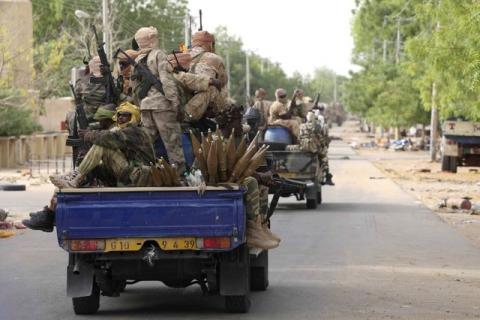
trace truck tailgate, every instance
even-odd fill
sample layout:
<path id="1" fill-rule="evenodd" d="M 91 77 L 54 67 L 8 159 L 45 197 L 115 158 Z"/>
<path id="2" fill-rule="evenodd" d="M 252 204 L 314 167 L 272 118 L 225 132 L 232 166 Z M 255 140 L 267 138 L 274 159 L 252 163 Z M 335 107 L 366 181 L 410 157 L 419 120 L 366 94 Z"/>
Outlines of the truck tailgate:
<path id="1" fill-rule="evenodd" d="M 238 237 L 240 242 L 244 242 L 245 220 L 242 189 L 228 190 L 224 188 L 209 187 L 203 196 L 199 196 L 195 188 L 184 187 L 184 188 L 109 188 L 83 189 L 66 189 L 58 192 L 58 201 L 56 213 L 56 223 L 58 239 L 80 239 L 103 238 L 140 237 L 208 237 L 225 236 Z"/>

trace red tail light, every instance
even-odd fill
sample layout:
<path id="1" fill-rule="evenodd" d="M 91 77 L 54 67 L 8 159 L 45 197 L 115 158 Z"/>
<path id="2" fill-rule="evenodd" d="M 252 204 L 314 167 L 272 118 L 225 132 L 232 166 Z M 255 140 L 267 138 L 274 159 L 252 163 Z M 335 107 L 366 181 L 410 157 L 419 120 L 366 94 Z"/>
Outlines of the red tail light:
<path id="1" fill-rule="evenodd" d="M 105 248 L 105 241 L 103 240 L 70 240 L 70 250 L 73 251 L 103 251 Z"/>
<path id="2" fill-rule="evenodd" d="M 231 239 L 228 237 L 207 237 L 205 238 L 198 238 L 197 241 L 197 246 L 200 250 L 202 248 L 205 249 L 227 249 L 231 247 Z"/>

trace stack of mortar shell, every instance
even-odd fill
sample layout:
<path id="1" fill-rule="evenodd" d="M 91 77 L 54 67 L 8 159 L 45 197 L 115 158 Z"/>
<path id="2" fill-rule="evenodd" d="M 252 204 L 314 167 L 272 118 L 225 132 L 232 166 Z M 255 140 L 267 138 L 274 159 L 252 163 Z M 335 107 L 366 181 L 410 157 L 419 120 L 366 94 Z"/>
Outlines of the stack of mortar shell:
<path id="1" fill-rule="evenodd" d="M 157 165 L 151 166 L 151 174 L 152 178 L 153 186 L 158 187 L 176 187 L 181 185 L 177 170 L 175 165 L 171 165 L 166 161 L 162 157 L 157 161 Z"/>
<path id="2" fill-rule="evenodd" d="M 214 134 L 210 130 L 206 136 L 202 134 L 200 142 L 190 130 L 190 136 L 194 153 L 198 166 L 207 184 L 212 184 L 228 182 L 231 183 L 240 183 L 247 177 L 251 175 L 264 161 L 268 147 L 264 146 L 258 149 L 257 145 L 259 137 L 258 133 L 247 148 L 245 135 L 237 147 L 235 143 L 234 130 L 226 141 L 218 128 Z"/>

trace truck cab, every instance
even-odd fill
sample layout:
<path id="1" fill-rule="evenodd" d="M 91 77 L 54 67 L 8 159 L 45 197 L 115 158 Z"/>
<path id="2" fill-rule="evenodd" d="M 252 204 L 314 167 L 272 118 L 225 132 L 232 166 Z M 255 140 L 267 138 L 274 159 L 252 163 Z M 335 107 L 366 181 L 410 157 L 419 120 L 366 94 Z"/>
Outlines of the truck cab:
<path id="1" fill-rule="evenodd" d="M 480 122 L 453 120 L 448 120 L 443 123 L 443 135 L 441 143 L 442 159 L 442 171 L 457 173 L 457 166 L 480 166 Z"/>

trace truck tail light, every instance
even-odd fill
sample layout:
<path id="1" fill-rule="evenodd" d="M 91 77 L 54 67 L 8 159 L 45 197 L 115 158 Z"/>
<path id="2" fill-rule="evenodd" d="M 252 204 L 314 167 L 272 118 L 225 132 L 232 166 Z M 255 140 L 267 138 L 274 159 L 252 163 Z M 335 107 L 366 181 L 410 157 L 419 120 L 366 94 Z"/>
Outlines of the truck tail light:
<path id="1" fill-rule="evenodd" d="M 228 237 L 207 237 L 203 238 L 197 238 L 197 248 L 202 249 L 229 249 L 231 246 L 231 239 Z"/>
<path id="2" fill-rule="evenodd" d="M 69 246 L 71 251 L 104 251 L 105 247 L 105 241 L 103 240 L 69 240 L 70 244 Z"/>

